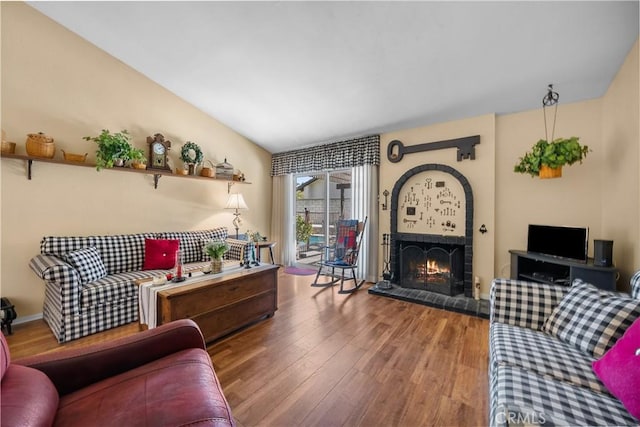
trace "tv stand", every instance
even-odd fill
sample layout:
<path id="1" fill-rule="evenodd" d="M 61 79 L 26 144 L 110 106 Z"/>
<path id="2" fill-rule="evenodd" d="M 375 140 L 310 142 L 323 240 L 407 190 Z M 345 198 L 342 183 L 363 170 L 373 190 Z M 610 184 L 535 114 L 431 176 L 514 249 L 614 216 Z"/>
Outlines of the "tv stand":
<path id="1" fill-rule="evenodd" d="M 592 258 L 585 262 L 561 258 L 518 250 L 510 250 L 511 258 L 511 278 L 520 280 L 533 281 L 541 283 L 571 285 L 574 279 L 579 278 L 602 289 L 615 291 L 618 272 L 616 268 L 595 266 Z"/>

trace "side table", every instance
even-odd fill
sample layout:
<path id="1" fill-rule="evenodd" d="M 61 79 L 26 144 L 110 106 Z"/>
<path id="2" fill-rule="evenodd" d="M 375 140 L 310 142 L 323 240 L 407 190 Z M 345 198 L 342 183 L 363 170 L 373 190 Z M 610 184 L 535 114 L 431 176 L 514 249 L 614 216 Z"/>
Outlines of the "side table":
<path id="1" fill-rule="evenodd" d="M 261 262 L 261 250 L 267 248 L 269 249 L 270 258 L 272 264 L 275 264 L 274 259 L 273 252 L 273 248 L 277 243 L 278 242 L 262 241 L 258 241 L 260 242 L 256 242 L 256 250 L 257 254 L 256 254 L 258 262 Z"/>
<path id="2" fill-rule="evenodd" d="M 10 336 L 12 333 L 12 322 L 17 318 L 17 314 L 14 306 L 8 298 L 3 297 L 0 301 L 1 321 L 1 330 L 7 329 L 7 332 Z"/>

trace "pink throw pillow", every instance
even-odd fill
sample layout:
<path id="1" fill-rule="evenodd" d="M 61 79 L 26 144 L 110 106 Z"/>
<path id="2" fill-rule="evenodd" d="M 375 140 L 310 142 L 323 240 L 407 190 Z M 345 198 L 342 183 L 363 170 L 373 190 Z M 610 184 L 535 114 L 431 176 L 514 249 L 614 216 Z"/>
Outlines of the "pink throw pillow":
<path id="1" fill-rule="evenodd" d="M 625 407 L 636 419 L 640 419 L 640 319 L 637 319 L 625 332 L 621 338 L 598 360 L 593 362 L 592 366 L 595 373 L 611 393 L 619 399 Z"/>
<path id="2" fill-rule="evenodd" d="M 160 269 L 170 269 L 175 266 L 176 254 L 179 248 L 179 240 L 169 239 L 145 239 L 145 256 L 143 268 L 145 270 Z"/>

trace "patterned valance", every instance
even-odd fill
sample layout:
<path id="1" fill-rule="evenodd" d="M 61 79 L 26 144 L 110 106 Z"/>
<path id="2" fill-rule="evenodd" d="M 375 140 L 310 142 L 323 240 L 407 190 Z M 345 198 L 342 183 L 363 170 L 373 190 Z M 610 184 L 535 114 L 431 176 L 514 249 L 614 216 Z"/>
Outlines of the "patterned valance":
<path id="1" fill-rule="evenodd" d="M 380 139 L 379 134 L 355 139 L 326 144 L 280 153 L 272 154 L 271 176 L 286 175 L 284 174 L 311 172 L 360 166 L 369 164 L 374 165 L 380 165 Z"/>

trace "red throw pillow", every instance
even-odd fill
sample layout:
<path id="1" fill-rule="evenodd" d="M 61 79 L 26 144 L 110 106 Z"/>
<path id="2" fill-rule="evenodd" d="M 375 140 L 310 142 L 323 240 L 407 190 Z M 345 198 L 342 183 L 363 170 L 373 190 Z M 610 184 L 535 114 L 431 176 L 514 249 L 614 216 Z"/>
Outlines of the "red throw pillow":
<path id="1" fill-rule="evenodd" d="M 625 407 L 636 419 L 640 419 L 640 319 L 637 319 L 625 332 L 623 336 L 598 360 L 593 362 L 592 366 L 594 371 L 610 392 L 620 400 Z"/>
<path id="2" fill-rule="evenodd" d="M 145 256 L 143 268 L 145 270 L 158 269 L 170 269 L 175 266 L 176 254 L 179 248 L 179 240 L 167 239 L 145 239 Z"/>

